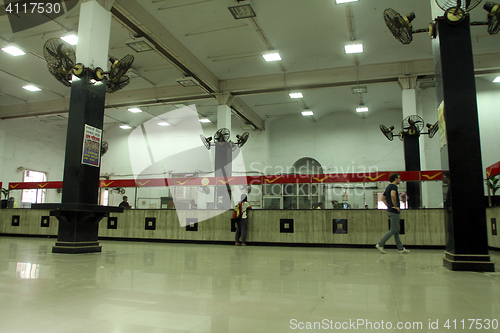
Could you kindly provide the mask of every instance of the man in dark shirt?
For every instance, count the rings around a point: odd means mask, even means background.
[[[400,254],[409,253],[410,251],[404,248],[399,236],[400,228],[400,206],[398,190],[398,186],[401,181],[401,176],[397,173],[392,173],[389,178],[390,183],[387,187],[382,197],[382,200],[387,207],[387,212],[390,222],[390,230],[384,235],[379,243],[374,246],[383,254],[386,253],[384,249],[385,244],[391,236],[394,236],[395,242]]]
[[[131,209],[131,207],[129,203],[128,202],[128,198],[127,196],[123,196],[123,200],[119,205],[120,208],[129,209]]]

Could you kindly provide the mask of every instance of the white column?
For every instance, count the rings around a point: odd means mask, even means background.
[[[92,0],[81,4],[80,11],[78,33],[78,43],[76,49],[76,59],[77,63],[81,63],[86,67],[94,69],[100,67],[107,72],[109,44],[111,24],[111,13],[105,9],[96,1]]]
[[[230,132],[231,130],[231,109],[229,106],[225,105],[219,105],[217,108],[217,129],[225,128],[229,129]]]

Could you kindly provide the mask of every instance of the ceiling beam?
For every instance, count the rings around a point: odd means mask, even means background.
[[[356,85],[357,81],[356,65],[344,68],[316,71],[306,71],[286,74],[286,87],[283,78],[283,74],[275,74],[256,77],[224,80],[220,82],[220,87],[235,96],[269,93],[294,89],[314,89],[330,87]],[[113,94],[108,94],[106,98],[106,108],[111,108],[135,105],[154,105],[184,101],[215,98],[214,96],[205,92],[198,87],[184,87],[176,85],[172,86],[125,91],[120,91]],[[434,63],[431,59],[411,62],[411,66],[407,63],[399,63],[359,66],[359,84],[371,84],[385,82],[397,82],[402,75],[434,76]],[[69,105],[69,99],[52,100],[4,106],[0,106],[0,118],[5,119],[18,116],[33,116],[67,112]],[[489,74],[497,72],[500,74],[500,53],[474,56],[476,74]],[[233,102],[231,106],[237,109],[258,127],[263,130],[263,120],[247,105],[238,108],[241,102]]]
[[[356,85],[358,80],[360,84],[368,84],[386,82],[398,82],[398,77],[406,75],[414,75],[418,76],[429,75],[434,76],[434,64],[433,59],[428,59],[409,62],[380,64],[360,66],[357,70],[355,66],[333,69],[287,73],[284,81],[284,74],[274,74],[255,77],[238,78],[219,81],[221,90],[230,92],[236,96],[274,92],[301,89],[313,89],[340,86]],[[498,60],[500,57],[500,53],[474,56],[475,70],[477,74],[481,74],[486,71],[498,71],[500,74],[500,64]]]

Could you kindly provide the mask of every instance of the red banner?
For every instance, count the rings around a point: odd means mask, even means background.
[[[493,177],[499,174],[500,174],[500,161],[490,166],[486,169],[487,177],[488,178]]]
[[[103,188],[142,187],[185,186],[235,185],[286,184],[293,184],[300,183],[304,184],[311,183],[315,184],[320,183],[342,183],[353,182],[357,183],[368,182],[388,182],[390,174],[395,171],[385,171],[387,172],[368,173],[364,175],[360,173],[338,174],[304,175],[277,175],[251,176],[217,177],[167,178],[141,179],[132,179],[100,180],[99,186]],[[435,170],[433,171],[403,171],[399,172],[403,181],[434,181],[442,179],[442,171]],[[47,182],[13,182],[9,183],[9,190],[36,189],[55,189],[63,187],[63,181],[51,181]],[[488,178],[500,173],[500,162],[499,162],[487,168]]]

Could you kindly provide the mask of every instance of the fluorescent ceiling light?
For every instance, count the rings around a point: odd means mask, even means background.
[[[352,87],[351,90],[352,88],[352,93],[354,94],[367,93],[367,87],[365,86],[358,86],[356,87]]]
[[[359,0],[336,0],[336,4],[339,4],[351,2],[356,2]]]
[[[142,110],[138,108],[130,108],[127,110],[133,113],[138,113],[142,112]]]
[[[169,126],[170,124],[166,122],[159,122],[158,125],[163,126]]]
[[[363,44],[352,44],[348,45],[345,45],[345,52],[346,54],[357,53],[362,53],[363,51]]]
[[[294,93],[289,93],[289,96],[292,98],[303,98],[303,97],[302,93],[298,92]]]
[[[78,39],[78,38],[75,34],[71,34],[66,36],[60,37],[61,39],[67,42],[71,45],[77,45]]]
[[[367,107],[358,107],[357,109],[356,107],[356,112],[368,112],[369,110],[369,108]]]
[[[244,4],[246,5],[241,5],[228,7],[229,10],[235,19],[242,19],[246,18],[255,17],[256,15],[252,8],[250,4]]]
[[[203,118],[199,120],[200,122],[205,123],[209,123],[210,121],[210,120],[206,118]]]
[[[3,51],[8,53],[14,56],[16,56],[25,55],[26,53],[18,48],[14,46],[9,46],[2,48]]]
[[[500,76],[498,76],[492,81],[495,82],[500,82]]]
[[[310,116],[314,115],[314,112],[310,110],[305,110],[307,111],[303,111],[301,112],[303,116]]]
[[[25,89],[31,91],[40,91],[41,89],[35,86],[31,85],[26,85],[22,87]]]
[[[131,129],[131,126],[125,124],[118,127],[121,127],[119,128],[126,129]]]
[[[269,53],[263,54],[264,59],[268,62],[272,61],[276,61],[283,60],[278,52],[271,52],[273,53]]]
[[[153,44],[150,41],[143,37],[137,37],[137,38],[130,40],[129,40],[124,43],[138,53],[152,50],[155,48]]]

